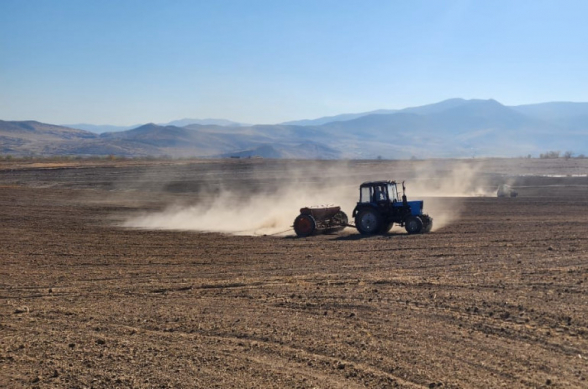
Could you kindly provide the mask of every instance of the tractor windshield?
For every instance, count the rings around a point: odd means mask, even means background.
[[[360,203],[378,203],[390,201],[391,202],[398,201],[398,197],[397,188],[395,183],[375,183],[360,187]]]
[[[388,184],[388,186],[389,200],[392,202],[397,201],[399,200],[397,190],[396,184]]]
[[[386,186],[384,185],[375,185],[374,188],[373,198],[374,202],[378,202],[387,201],[388,197],[386,192]]]

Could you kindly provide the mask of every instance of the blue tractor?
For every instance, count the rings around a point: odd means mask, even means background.
[[[395,223],[405,228],[409,234],[427,233],[431,231],[433,223],[433,219],[429,216],[423,213],[423,200],[407,201],[405,190],[404,181],[402,184],[403,193],[401,199],[398,194],[397,185],[396,181],[374,181],[361,184],[360,189],[360,199],[353,211],[352,215],[355,219],[355,225],[357,229],[361,234],[368,235],[388,232]]]

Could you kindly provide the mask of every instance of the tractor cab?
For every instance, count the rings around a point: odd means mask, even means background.
[[[376,204],[386,202],[395,203],[399,200],[396,182],[390,181],[385,182],[373,182],[363,183],[360,187],[360,198],[359,203],[369,203]]]

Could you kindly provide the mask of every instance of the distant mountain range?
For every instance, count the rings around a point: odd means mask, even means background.
[[[164,123],[160,123],[159,126],[171,126],[182,127],[193,124],[227,126],[247,126],[247,124],[239,123],[224,119],[187,119],[187,118]],[[103,125],[85,124],[65,124],[61,126],[77,129],[88,131],[100,134],[107,132],[116,132],[129,130],[142,126],[139,124],[128,126]]]
[[[588,154],[588,103],[574,103],[560,102],[515,106],[505,106],[494,100],[477,100],[452,99],[433,104],[397,110],[380,110],[354,114],[346,114],[309,120],[302,120],[273,125],[248,125],[221,119],[185,119],[163,124],[151,124],[129,127],[80,125],[59,126],[30,121],[14,122],[0,121],[0,153],[18,155],[99,155],[201,157],[243,157],[332,159],[341,158],[381,158],[392,159],[411,158],[493,156],[522,156],[556,150]]]
[[[377,110],[363,113],[349,114],[344,114],[333,116],[324,117],[316,119],[291,121],[282,123],[280,124],[284,125],[314,126],[326,124],[331,122],[342,121],[346,121],[356,119],[365,116],[373,114],[391,114],[397,112],[397,110]]]

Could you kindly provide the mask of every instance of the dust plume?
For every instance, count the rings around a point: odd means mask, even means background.
[[[327,177],[320,180],[314,180],[305,175],[305,171],[287,168],[282,173],[282,182],[276,188],[262,192],[247,190],[240,191],[233,185],[222,185],[222,189],[212,191],[195,204],[173,204],[158,212],[143,213],[124,222],[123,226],[128,227],[153,229],[184,230],[227,233],[239,235],[285,235],[293,233],[292,226],[294,219],[299,213],[300,208],[312,205],[340,205],[345,212],[351,212],[357,197],[357,188],[346,184],[341,180],[333,177],[340,177],[341,171],[335,168],[321,170],[320,174]],[[266,171],[257,175],[266,179]]]
[[[303,193],[296,191],[281,190],[272,194],[262,194],[247,198],[241,198],[238,193],[228,192],[221,192],[211,203],[197,204],[188,206],[173,205],[162,211],[142,215],[132,218],[123,224],[127,227],[135,227],[153,229],[188,230],[212,232],[220,232],[247,235],[254,235],[291,233],[290,227],[298,213],[299,208],[312,203],[313,199]],[[330,195],[324,193],[324,198],[331,200],[330,204],[337,203],[335,192]]]
[[[122,226],[136,228],[217,232],[244,235],[288,235],[293,233],[291,226],[301,207],[316,205],[339,205],[352,222],[351,213],[357,201],[359,185],[364,181],[387,180],[406,181],[408,200],[425,199],[425,212],[434,218],[434,231],[444,227],[460,218],[462,207],[460,198],[490,194],[481,171],[483,164],[458,161],[423,161],[347,162],[307,161],[303,163],[269,162],[259,165],[236,185],[234,176],[228,175],[219,183],[219,187],[205,191],[188,203],[178,200],[160,210],[136,215],[126,220]],[[403,190],[399,184],[400,195]]]
[[[456,160],[444,161],[437,161],[422,161],[414,166],[414,181],[411,180],[410,189],[407,188],[412,196],[425,199],[424,211],[434,218],[433,231],[446,227],[460,218],[463,211],[463,197],[485,197],[492,196],[496,193],[489,184],[489,178],[483,172],[484,165],[483,161],[471,161]]]
[[[452,160],[450,161],[422,161],[414,167],[414,181],[411,181],[411,191],[420,196],[427,197],[485,197],[493,195],[493,191],[489,185],[489,181],[483,171],[484,164],[480,161],[468,161]]]

